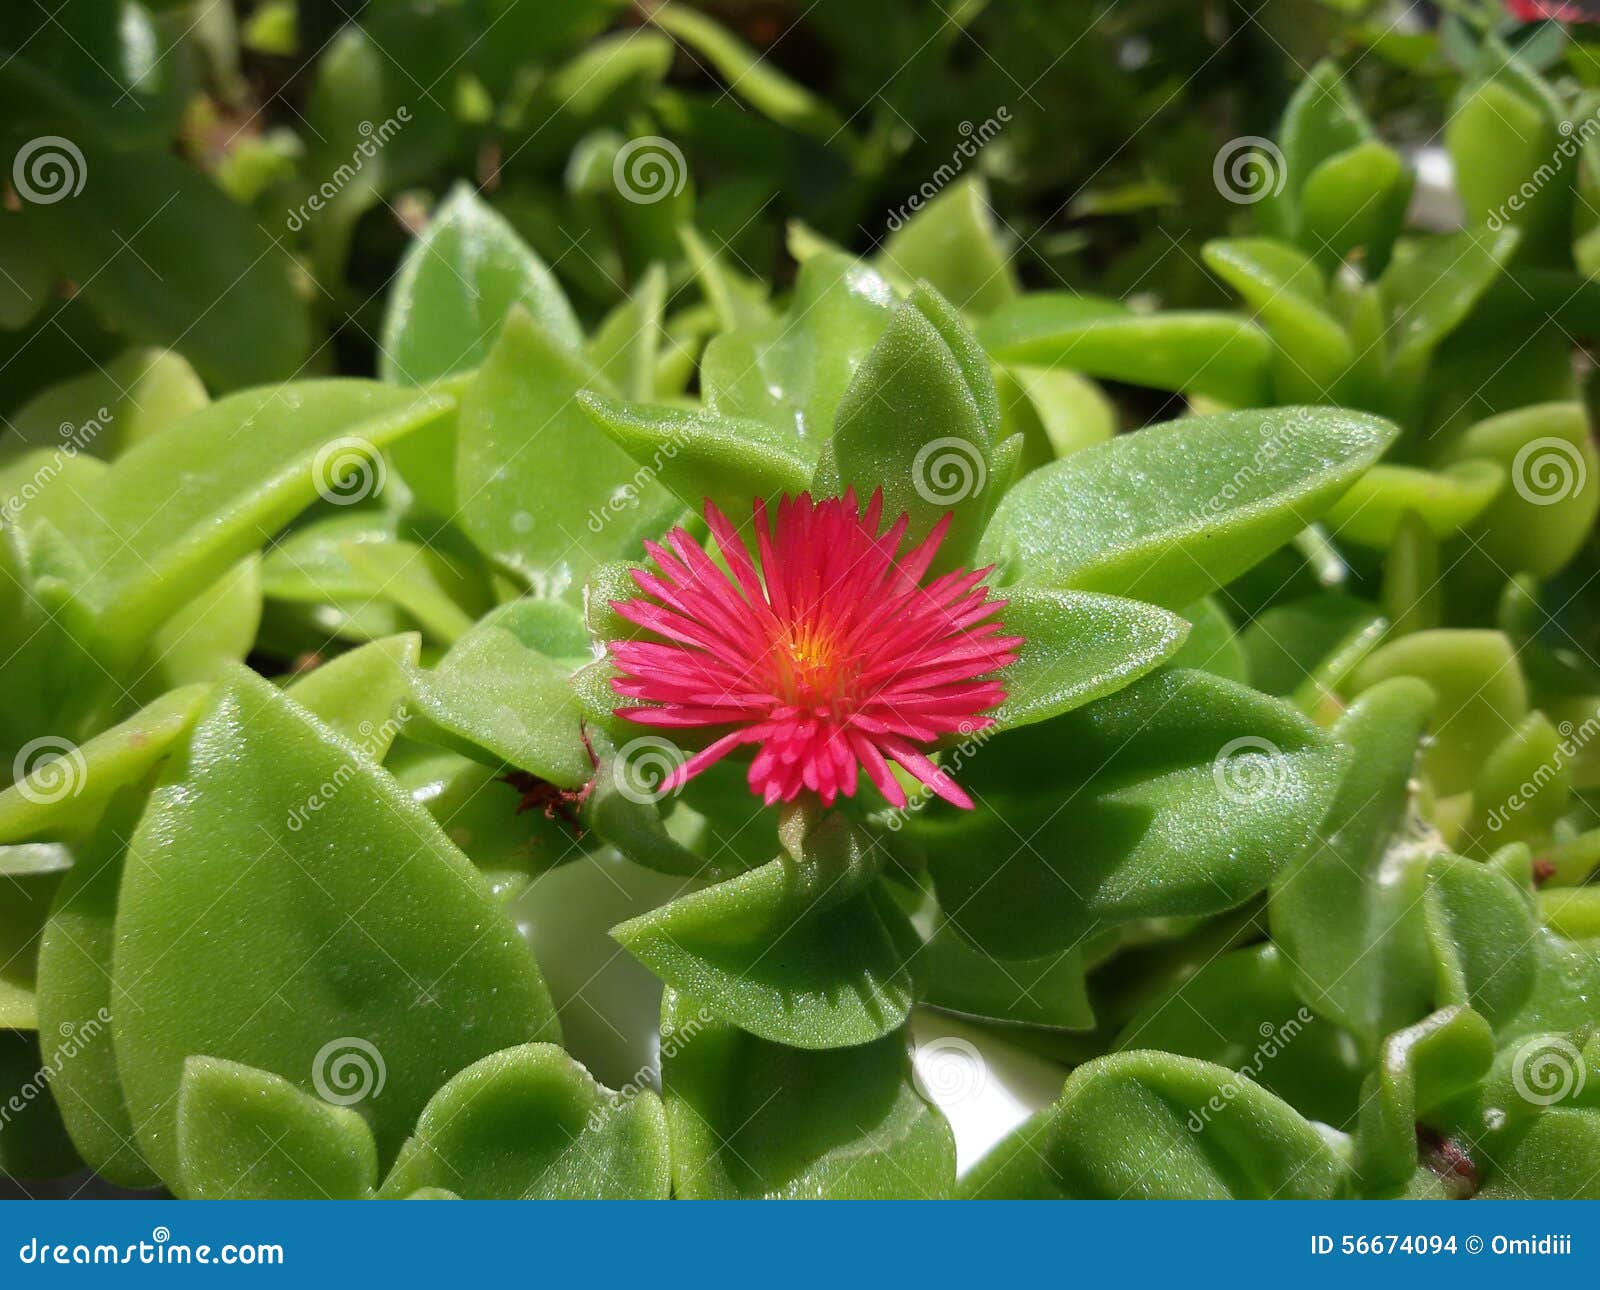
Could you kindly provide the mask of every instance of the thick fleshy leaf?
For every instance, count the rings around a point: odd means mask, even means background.
[[[670,1187],[667,1126],[660,1101],[650,1089],[627,1090],[627,1097],[601,1087],[579,1063],[553,1044],[539,1042],[491,1054],[458,1073],[430,1099],[381,1192],[386,1197],[410,1196],[423,1189],[444,1188],[468,1200],[573,1199],[667,1199]]]
[[[918,281],[928,282],[958,308],[980,317],[1002,307],[1019,295],[1012,258],[1000,241],[983,182],[969,178],[952,184],[903,221],[896,221],[878,257],[878,265],[887,277],[907,290]]]
[[[68,441],[74,449],[108,460],[208,402],[205,388],[188,362],[175,352],[141,348],[125,351],[87,373],[47,387],[5,420],[9,431],[30,447],[59,449]]]
[[[818,487],[826,496],[851,487],[863,498],[882,488],[887,516],[910,515],[909,541],[920,540],[945,516],[951,516],[950,530],[939,553],[944,566],[964,560],[1008,478],[1002,475],[994,439],[1001,418],[990,365],[967,328],[945,300],[920,287],[892,316],[878,343],[862,361],[839,403],[834,433],[818,469]]]
[[[1127,1023],[1114,1042],[1115,1050],[1153,1049],[1212,1062],[1240,1072],[1312,1120],[1346,1128],[1357,1110],[1363,1069],[1341,1029],[1309,1012],[1296,992],[1283,953],[1269,943],[1213,958],[1172,990],[1159,996]]]
[[[1370,140],[1327,158],[1310,173],[1300,194],[1298,241],[1329,269],[1335,269],[1353,252],[1359,252],[1371,272],[1381,272],[1403,224],[1414,185],[1414,174],[1397,152],[1381,143]]]
[[[255,641],[262,613],[259,555],[252,553],[187,603],[155,631],[140,669],[138,692],[153,698],[178,687],[215,680],[226,664],[242,662]]]
[[[979,338],[991,355],[1004,362],[1064,367],[1087,375],[1213,398],[1228,404],[1249,405],[1269,402],[1269,377],[1274,355],[1272,341],[1258,325],[1234,314],[1200,311],[1141,314],[1111,300],[1053,292],[1036,292],[1021,297],[989,317],[979,328]]]
[[[608,381],[628,399],[646,401],[655,397],[655,375],[663,335],[662,317],[667,297],[667,277],[661,265],[651,266],[635,286],[631,295],[617,306],[602,322],[588,343],[587,354]]]
[[[1491,1175],[1478,1195],[1485,1199],[1531,1199],[1600,1200],[1600,1177],[1594,1169],[1594,1161],[1600,1154],[1600,1110],[1556,1108],[1534,1119],[1513,1141],[1494,1145]]]
[[[1350,1030],[1373,1048],[1387,1034],[1425,1014],[1432,993],[1431,962],[1422,912],[1430,850],[1407,840],[1403,827],[1411,802],[1411,780],[1424,733],[1434,712],[1434,697],[1426,685],[1408,678],[1390,681],[1359,698],[1333,732],[1354,752],[1318,840],[1274,881],[1267,908],[1273,937],[1297,990],[1313,1011]]]
[[[1414,633],[1380,647],[1356,669],[1349,686],[1356,695],[1394,676],[1412,676],[1427,682],[1437,695],[1439,720],[1422,761],[1422,773],[1441,796],[1470,790],[1485,757],[1524,719],[1529,707],[1526,683],[1511,640],[1499,631],[1447,629]]]
[[[221,685],[195,729],[185,762],[168,769],[129,848],[116,923],[114,1032],[117,1062],[142,1150],[165,1180],[178,1177],[176,1098],[185,1058],[198,1053],[253,1065],[361,1112],[371,1126],[382,1156],[391,1157],[429,1096],[450,1075],[486,1052],[558,1033],[550,998],[532,958],[477,872],[391,777],[272,686],[240,670]]]
[[[187,733],[203,703],[210,687],[197,685],[169,693],[120,724],[73,748],[61,741],[43,743],[26,776],[0,794],[0,841],[13,842],[42,837],[79,837],[93,827],[112,792],[142,778]]]
[[[1071,371],[1020,364],[996,365],[994,376],[1002,406],[1001,439],[1020,433],[1025,443],[1022,466],[1024,472],[1114,436],[1118,423],[1117,408],[1096,383]]]
[[[38,973],[40,992],[41,1050],[52,1072],[51,1093],[79,1154],[100,1176],[125,1187],[151,1187],[160,1181],[140,1154],[117,1070],[112,1043],[112,1012],[118,1003],[113,987],[114,922],[127,847],[148,798],[143,788],[129,787],[114,798],[93,838],[76,850],[76,863],[60,884],[40,939]]]
[[[73,534],[93,575],[84,594],[102,617],[107,650],[124,652],[250,551],[262,547],[278,528],[321,494],[337,493],[354,475],[369,493],[381,477],[370,457],[377,449],[447,411],[447,399],[355,380],[312,380],[233,395],[187,416],[119,458],[84,502],[92,520]]]
[[[1024,638],[1018,659],[1002,673],[1007,699],[993,714],[995,725],[982,731],[984,739],[1005,729],[1047,720],[1117,690],[1174,657],[1188,634],[1183,620],[1164,610],[1137,601],[1089,593],[1016,586],[1008,587],[1002,616],[1006,631]]]
[[[682,1199],[812,1198],[823,1199],[938,1199],[948,1194],[955,1182],[955,1144],[949,1125],[914,1087],[905,1031],[898,1030],[872,1042],[832,1051],[810,1052],[757,1038],[720,1019],[688,997],[669,990],[662,1009],[662,1085],[672,1145],[673,1194]]]
[[[1558,122],[1546,107],[1499,80],[1490,80],[1465,91],[1448,116],[1444,140],[1457,170],[1459,193],[1470,220],[1487,222],[1493,229],[1512,224],[1523,231],[1522,259],[1564,260],[1554,249],[1571,241],[1573,178],[1580,150],[1566,138],[1572,122]]]
[[[732,418],[705,411],[629,404],[581,393],[578,398],[594,422],[646,472],[676,495],[688,510],[710,498],[724,513],[742,518],[748,514],[752,497],[774,498],[801,493],[811,481],[811,465],[792,434],[762,421]]]
[[[1318,717],[1337,713],[1341,705],[1334,692],[1348,679],[1350,671],[1381,642],[1386,624],[1374,607],[1364,601],[1337,593],[1325,593],[1276,605],[1262,613],[1241,633],[1240,641],[1248,662],[1250,683],[1268,693],[1291,699],[1303,710]]]
[[[411,736],[436,742],[495,766],[508,765],[571,789],[591,778],[594,767],[581,730],[578,705],[567,679],[589,656],[588,639],[578,612],[559,602],[522,599],[508,604],[484,618],[448,652],[435,669],[414,675],[412,698],[419,721],[410,730]]]
[[[1418,378],[1441,340],[1458,326],[1501,271],[1518,243],[1517,230],[1508,227],[1496,233],[1474,228],[1397,248],[1394,260],[1379,283],[1390,315],[1392,373],[1404,383]]]
[[[979,805],[971,812],[931,805],[908,821],[905,834],[925,851],[945,911],[961,932],[990,953],[1009,958],[1033,957],[1067,948],[1100,923],[1221,912],[1262,890],[1275,873],[1301,853],[1330,802],[1344,760],[1340,748],[1286,705],[1205,673],[1167,670],[1060,718],[997,738],[962,771],[962,783]]]
[[[458,423],[457,481],[462,527],[485,554],[505,565],[546,595],[576,595],[592,567],[601,560],[636,555],[641,536],[658,536],[683,505],[641,468],[598,427],[573,396],[582,388],[605,392],[602,380],[586,359],[519,307],[512,311],[476,380],[463,398]]]
[[[407,252],[389,294],[380,345],[380,373],[385,381],[416,387],[480,366],[491,352],[502,324],[514,306],[525,308],[558,344],[575,349],[583,343],[581,327],[553,274],[502,218],[463,183],[452,190]]]
[[[1332,1199],[1348,1192],[1346,1169],[1324,1134],[1285,1103],[1225,1066],[1157,1052],[1135,1051],[1098,1058],[1072,1072],[1059,1100],[1004,1141],[964,1179],[958,1194],[974,1199]]]
[[[980,558],[997,563],[1006,579],[1125,594],[1177,610],[1248,569],[1319,516],[1379,457],[1395,433],[1389,422],[1333,409],[1284,408],[1186,419],[1147,428],[1086,449],[1028,475],[1004,497],[980,544]]]
[[[411,670],[416,666],[420,651],[420,637],[412,632],[375,641],[323,664],[295,680],[288,688],[289,694],[331,728],[357,744],[371,761],[381,762],[410,715],[401,713],[402,700],[412,691]]]
[[[185,1062],[177,1099],[178,1173],[173,1190],[187,1199],[310,1200],[364,1199],[372,1195],[377,1185],[377,1147],[365,1120],[354,1110],[313,1097],[282,1077],[235,1062],[195,1055]]]
[[[1335,537],[1384,551],[1392,546],[1405,515],[1418,514],[1437,538],[1450,538],[1475,521],[1491,506],[1506,480],[1505,472],[1495,463],[1474,457],[1436,473],[1402,465],[1380,464],[1369,469],[1329,511],[1326,522]]]
[[[765,420],[808,461],[813,463],[834,426],[836,410],[859,365],[879,339],[894,311],[894,294],[888,283],[871,268],[840,253],[828,252],[812,257],[800,269],[791,303],[783,315],[762,326],[726,331],[709,341],[701,364],[701,386],[708,407],[727,416]]]
[[[1205,671],[1242,684],[1251,683],[1249,663],[1239,635],[1231,618],[1214,597],[1207,597],[1183,609],[1180,616],[1191,624],[1190,631],[1182,647],[1169,661],[1175,666]]]
[[[1526,571],[1542,579],[1562,569],[1578,552],[1600,513],[1600,462],[1583,405],[1576,403],[1545,403],[1487,419],[1469,427],[1449,449],[1448,461],[1467,463],[1480,458],[1503,467],[1509,481],[1481,517],[1474,538],[1502,578],[1506,572]]]
[[[812,1050],[868,1043],[900,1028],[912,1003],[912,984],[906,964],[916,939],[902,912],[872,882],[877,866],[869,839],[842,815],[830,815],[798,841],[785,840],[790,852],[756,869],[618,925],[612,933],[625,948],[673,988],[691,993],[715,1014],[766,1040]]]

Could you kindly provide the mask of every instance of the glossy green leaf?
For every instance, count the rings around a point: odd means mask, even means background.
[[[481,549],[547,595],[575,594],[595,562],[636,554],[641,536],[658,536],[681,504],[604,434],[573,396],[581,389],[604,390],[589,362],[521,309],[513,309],[474,384],[464,397],[459,417],[457,475],[463,529]]]
[[[1395,258],[1379,283],[1390,315],[1391,363],[1394,374],[1406,382],[1419,376],[1439,342],[1462,322],[1478,299],[1500,273],[1519,241],[1516,229],[1507,228],[1497,233],[1471,229],[1397,248]]]
[[[667,1199],[670,1186],[667,1126],[660,1101],[651,1090],[629,1090],[625,1097],[602,1087],[580,1065],[553,1043],[518,1046],[485,1057],[455,1075],[428,1103],[381,1192],[390,1198],[443,1187],[468,1200],[573,1199]]]
[[[1002,672],[1007,698],[993,714],[996,727],[984,730],[985,737],[1005,729],[1047,720],[1121,688],[1176,656],[1187,635],[1186,624],[1173,614],[1141,602],[1091,593],[1042,589],[1019,585],[1006,588],[1002,619],[1007,633],[1023,637],[1018,659]]]
[[[318,1099],[284,1078],[240,1063],[195,1055],[185,1062],[177,1097],[178,1173],[174,1190],[187,1199],[312,1200],[364,1199],[375,1191],[378,1171],[377,1148],[366,1122],[356,1111]]]
[[[1011,255],[1001,242],[983,182],[966,178],[950,185],[930,201],[922,194],[908,218],[898,216],[890,221],[891,231],[876,259],[879,269],[892,281],[907,291],[917,281],[926,281],[958,308],[980,316],[995,312],[1018,296],[1018,285]]]
[[[670,986],[692,994],[713,1012],[761,1038],[804,1049],[847,1047],[872,1041],[900,1028],[913,1000],[907,963],[911,931],[901,911],[871,883],[877,867],[869,839],[843,817],[834,813],[796,840],[786,840],[787,853],[756,869],[616,926],[612,936]]]
[[[187,361],[172,351],[144,348],[127,350],[82,375],[47,387],[5,420],[10,431],[27,446],[57,449],[70,442],[75,450],[110,459],[208,402],[205,388]]]
[[[1325,520],[1335,537],[1382,550],[1388,549],[1395,541],[1402,519],[1409,513],[1420,515],[1437,538],[1453,537],[1484,514],[1501,491],[1506,479],[1505,472],[1496,464],[1475,457],[1436,473],[1411,467],[1381,463],[1368,470],[1330,510]]]
[[[409,732],[497,766],[506,764],[566,787],[577,787],[593,776],[593,765],[580,728],[577,702],[567,681],[573,670],[590,658],[587,635],[578,612],[559,602],[524,599],[507,604],[478,622],[442,659],[437,668],[414,676],[412,698],[419,721]]]
[[[588,356],[609,382],[629,399],[644,401],[655,397],[655,374],[664,332],[662,322],[667,296],[667,277],[661,265],[651,266],[635,286],[631,295],[617,306],[602,322],[587,345]]]
[[[372,761],[382,762],[391,744],[410,716],[401,714],[402,701],[412,689],[411,671],[418,662],[421,641],[417,634],[409,633],[377,640],[322,664],[289,685],[287,693],[331,728],[356,743]]]
[[[979,338],[992,356],[1003,362],[1065,367],[1088,375],[1214,398],[1228,404],[1248,405],[1269,402],[1268,380],[1274,349],[1266,333],[1254,323],[1232,314],[1200,311],[1139,314],[1113,301],[1058,292],[1038,292],[1025,295],[988,317],[979,329]]]
[[[949,1126],[915,1089],[905,1031],[896,1031],[871,1042],[831,1051],[810,1052],[757,1038],[721,1020],[685,996],[669,991],[662,1010],[662,1084],[671,1144],[674,1195],[684,1199],[812,1198],[829,1199],[939,1199],[950,1192],[955,1180],[955,1143]]]
[[[1297,240],[1330,269],[1346,258],[1359,256],[1370,273],[1381,272],[1403,224],[1413,189],[1413,174],[1399,154],[1382,143],[1370,140],[1327,158],[1310,173],[1301,191]]]
[[[214,680],[227,663],[242,662],[255,641],[262,613],[260,558],[252,553],[178,610],[153,635],[140,674],[139,692],[153,697],[182,686]]]
[[[199,1053],[253,1065],[360,1111],[372,1128],[382,1157],[391,1157],[429,1096],[453,1071],[500,1047],[558,1034],[551,1001],[532,958],[474,869],[393,779],[275,688],[240,670],[220,686],[191,736],[188,758],[168,769],[130,845],[117,916],[114,981],[116,1057],[141,1147],[164,1180],[178,1177],[176,1097],[186,1057]]]
[[[1600,1200],[1600,1181],[1592,1165],[1600,1149],[1600,1113],[1590,1110],[1556,1108],[1538,1117],[1512,1142],[1494,1147],[1491,1174],[1478,1195],[1484,1199],[1535,1199]]]
[[[522,241],[505,220],[463,183],[452,190],[408,251],[389,294],[379,348],[380,373],[385,381],[418,386],[480,366],[491,353],[502,325],[513,307],[524,307],[556,344],[573,350],[583,343],[582,331],[563,291],[546,265]]]
[[[1024,477],[1003,499],[979,546],[981,559],[999,564],[1006,579],[1122,594],[1179,609],[1246,570],[1317,517],[1374,462],[1394,436],[1393,426],[1375,418],[1327,409],[1287,408],[1270,411],[1226,413],[1156,425],[1084,450]]]
[[[1343,1163],[1321,1132],[1282,1101],[1226,1067],[1157,1052],[1134,1051],[1099,1058],[1073,1071],[1059,1100],[1004,1141],[963,1180],[959,1195],[977,1199],[1329,1199],[1345,1194],[1348,1184]]]
[[[320,494],[334,491],[356,461],[448,410],[445,399],[354,380],[313,380],[234,395],[187,416],[122,456],[84,501],[95,521],[73,534],[93,575],[85,593],[115,637],[106,648],[123,651],[223,574]],[[363,473],[360,485],[370,490],[380,476]]]
[[[628,404],[580,393],[579,400],[594,422],[650,476],[678,497],[686,508],[697,510],[705,498],[742,524],[754,496],[771,499],[804,491],[811,479],[811,465],[792,434],[758,420],[729,418],[705,411]]]
[[[963,785],[979,805],[971,812],[931,804],[908,822],[905,834],[925,852],[944,908],[963,934],[992,954],[1016,959],[1060,951],[1100,923],[1221,912],[1262,890],[1275,873],[1301,853],[1329,803],[1344,759],[1339,748],[1286,705],[1204,673],[1166,670],[1065,716],[996,738],[960,774]]]

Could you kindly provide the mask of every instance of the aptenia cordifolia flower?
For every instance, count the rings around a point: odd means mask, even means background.
[[[660,572],[633,571],[643,597],[613,603],[618,614],[662,639],[615,643],[616,693],[638,703],[617,710],[637,724],[674,729],[726,729],[662,781],[668,792],[742,745],[758,746],[747,775],[751,789],[769,805],[812,792],[826,805],[855,793],[861,771],[894,806],[908,800],[888,764],[893,761],[948,802],[971,808],[971,800],[927,754],[941,737],[985,730],[1006,693],[996,673],[1014,661],[1023,638],[1005,635],[997,615],[1007,602],[991,599],[985,569],[952,571],[923,582],[950,524],[946,515],[923,541],[902,552],[910,519],[903,515],[881,532],[883,502],[880,490],[862,512],[852,491],[841,499],[783,498],[772,518],[761,500],[754,503],[754,560],[728,518],[707,501],[704,515],[727,568],[722,568],[681,527],[645,547]]]

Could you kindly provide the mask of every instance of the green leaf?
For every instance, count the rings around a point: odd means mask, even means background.
[[[1308,1011],[1296,991],[1285,956],[1275,945],[1265,944],[1214,957],[1171,989],[1155,998],[1128,1022],[1112,1044],[1115,1050],[1153,1049],[1211,1062],[1240,1072],[1312,1120],[1344,1128],[1357,1113],[1363,1069],[1342,1030]]]
[[[169,693],[119,724],[75,748],[64,740],[42,741],[25,777],[0,794],[0,841],[13,842],[42,837],[75,837],[91,830],[111,795],[118,789],[139,780],[185,737],[205,700],[210,687],[199,684]]]
[[[1249,683],[1270,694],[1292,699],[1307,714],[1336,716],[1343,706],[1336,694],[1354,668],[1382,639],[1386,623],[1369,603],[1343,594],[1325,593],[1277,604],[1259,615],[1241,634],[1240,641],[1249,665]]]
[[[573,350],[584,344],[580,325],[552,272],[500,216],[467,185],[459,183],[434,213],[426,228],[408,249],[388,297],[380,344],[380,376],[391,383],[419,386],[483,365],[494,347],[500,329],[513,307],[522,306],[557,345]]]
[[[608,381],[629,399],[644,401],[655,397],[655,375],[661,341],[664,337],[663,314],[667,298],[667,276],[660,264],[653,264],[640,279],[630,296],[617,305],[599,326],[587,347],[587,355]]]
[[[1480,517],[1474,538],[1499,573],[1526,571],[1542,579],[1556,573],[1574,558],[1591,532],[1600,509],[1600,455],[1596,451],[1586,411],[1581,403],[1544,403],[1482,420],[1468,428],[1449,449],[1445,460],[1460,463],[1459,470],[1480,459],[1500,465],[1510,480]]]
[[[1230,313],[1169,311],[1153,314],[1138,314],[1113,301],[1059,292],[1034,292],[1021,297],[988,317],[978,330],[980,339],[992,357],[1004,362],[1064,367],[1087,375],[1212,398],[1227,404],[1248,405],[1269,402],[1269,372],[1275,351],[1266,333],[1254,323]]]
[[[1425,844],[1408,842],[1402,828],[1411,805],[1411,781],[1422,737],[1435,708],[1431,690],[1417,680],[1396,678],[1359,698],[1333,732],[1354,751],[1319,839],[1274,881],[1267,906],[1273,938],[1300,995],[1312,1010],[1351,1031],[1374,1049],[1383,1036],[1426,1013],[1432,990],[1430,952],[1421,915],[1431,851]]]
[[[1086,449],[1025,476],[1003,499],[980,544],[980,559],[999,564],[1006,579],[1134,596],[1177,610],[1245,571],[1318,517],[1378,458],[1396,433],[1389,422],[1331,409],[1285,408],[1190,418],[1153,426]]]
[[[669,991],[662,1007],[662,1084],[672,1145],[673,1194],[682,1199],[814,1198],[835,1199],[942,1199],[955,1184],[955,1143],[949,1126],[914,1088],[906,1034],[902,1029],[866,1044],[815,1053],[763,1040],[722,1021],[684,995]]]
[[[694,893],[617,926],[611,933],[625,948],[674,989],[690,992],[718,1015],[763,1039],[804,1049],[845,1047],[870,1042],[901,1027],[912,1003],[912,985],[906,966],[910,929],[900,911],[871,885],[877,867],[868,838],[839,814],[829,814],[781,857],[747,873]]]
[[[1243,684],[1250,684],[1249,664],[1239,636],[1230,617],[1214,597],[1207,597],[1185,608],[1180,615],[1192,625],[1183,646],[1168,661],[1174,666],[1210,672],[1225,679]]]
[[[1302,189],[1319,166],[1334,156],[1362,144],[1372,136],[1372,130],[1345,83],[1345,74],[1332,60],[1324,59],[1316,64],[1294,92],[1284,112],[1279,134],[1290,200],[1297,204]]]
[[[1369,141],[1327,158],[1310,173],[1301,192],[1297,241],[1331,271],[1343,260],[1358,255],[1369,274],[1379,273],[1386,264],[1395,239],[1403,225],[1414,182],[1413,173],[1395,150],[1375,141]]]
[[[214,680],[228,663],[242,662],[255,642],[262,612],[259,556],[252,553],[178,610],[152,636],[139,676],[139,692],[152,698],[178,687]]]
[[[1020,959],[1062,950],[1096,926],[1144,918],[1211,914],[1231,908],[1259,891],[1307,845],[1331,798],[1341,769],[1342,751],[1288,706],[1205,673],[1168,670],[1059,718],[996,738],[962,771],[963,784],[979,804],[972,812],[931,804],[908,822],[905,834],[925,852],[944,909],[963,934],[992,955]]]
[[[1494,1148],[1493,1171],[1478,1195],[1484,1199],[1543,1199],[1588,1200],[1600,1199],[1600,1182],[1593,1168],[1593,1161],[1600,1152],[1600,1113],[1590,1110],[1556,1108],[1534,1119],[1514,1141]]]
[[[1139,1051],[1100,1057],[1072,1072],[1059,1099],[1001,1144],[964,1179],[958,1194],[971,1199],[1331,1199],[1346,1193],[1348,1184],[1343,1163],[1322,1133],[1285,1103],[1226,1067],[1162,1053]]]
[[[1386,551],[1394,544],[1402,521],[1408,513],[1419,515],[1438,539],[1454,536],[1479,518],[1491,506],[1505,481],[1505,472],[1493,462],[1474,457],[1436,473],[1407,466],[1380,463],[1364,474],[1328,512],[1326,523],[1337,538]]]
[[[1007,699],[993,714],[995,725],[982,731],[984,739],[1001,730],[1042,722],[1121,688],[1176,656],[1188,633],[1185,621],[1157,607],[1117,597],[1016,585],[1006,588],[1002,619],[1007,633],[1024,637],[1017,660],[1002,673]]]
[[[573,1199],[667,1199],[670,1187],[667,1127],[660,1100],[649,1089],[629,1090],[626,1098],[602,1087],[580,1065],[554,1044],[539,1042],[488,1055],[457,1074],[430,1099],[381,1192],[391,1198],[444,1187],[468,1200]]]
[[[1323,273],[1314,262],[1294,248],[1268,238],[1217,240],[1202,247],[1204,262],[1254,309],[1281,351],[1274,384],[1280,402],[1335,402],[1334,394],[1354,359],[1353,347],[1342,325],[1327,311]]]
[[[596,562],[637,554],[639,539],[663,531],[681,504],[607,437],[573,397],[581,388],[605,392],[589,362],[520,309],[513,309],[474,384],[464,397],[459,415],[457,473],[462,528],[481,549],[548,596],[575,594]]]
[[[558,1033],[551,1001],[529,952],[475,870],[393,778],[269,684],[240,669],[221,685],[196,726],[185,762],[169,768],[130,844],[116,924],[114,1029],[117,1061],[141,1148],[165,1181],[178,1178],[176,1098],[186,1057],[199,1053],[253,1065],[356,1108],[369,1122],[383,1159],[391,1158],[428,1098],[448,1076],[489,1051]]]
[[[1465,91],[1447,118],[1444,140],[1458,175],[1458,189],[1469,219],[1496,229],[1513,225],[1522,231],[1522,258],[1565,261],[1562,251],[1570,241],[1573,209],[1573,183],[1578,167],[1579,144],[1568,140],[1549,111],[1501,81],[1489,81]]]
[[[571,673],[590,658],[587,634],[577,611],[557,602],[522,599],[503,606],[484,618],[454,645],[435,669],[414,675],[412,697],[419,720],[408,732],[495,766],[509,765],[565,787],[577,787],[592,777],[593,767],[580,726],[577,701],[568,682]]]
[[[190,364],[177,354],[163,349],[130,349],[83,374],[45,388],[7,419],[9,429],[27,446],[66,450],[64,440],[77,450],[109,460],[209,402],[205,389]]]
[[[110,656],[122,654],[245,555],[265,544],[275,531],[322,493],[334,492],[354,454],[364,457],[448,410],[448,400],[354,380],[313,380],[237,394],[191,414],[124,454],[84,500],[93,520],[74,535],[93,574],[84,593],[100,616]],[[361,486],[370,486],[381,476],[370,465]]]
[[[337,732],[356,743],[373,762],[382,762],[392,742],[409,717],[400,713],[402,702],[412,689],[411,672],[418,662],[421,642],[417,633],[407,633],[378,640],[344,654],[297,678],[288,688],[289,695]]]
[[[941,298],[919,287],[893,316],[879,341],[861,363],[839,405],[835,429],[817,473],[818,490],[831,495],[852,486],[863,500],[882,488],[886,516],[910,515],[909,541],[921,540],[946,514],[953,518],[937,563],[943,568],[963,562],[1004,485],[993,443],[1000,419],[999,404],[988,362],[961,320]]]
[[[370,1198],[377,1184],[377,1150],[369,1127],[358,1112],[314,1098],[279,1076],[240,1063],[194,1055],[186,1060],[177,1097],[178,1194],[188,1199],[313,1200]]]
[[[791,434],[774,428],[767,422],[726,417],[707,411],[629,404],[581,393],[578,400],[598,427],[639,464],[642,473],[659,482],[692,508],[707,498],[737,522],[743,522],[754,496],[770,499],[804,492],[811,479],[811,464]]]
[[[887,281],[871,268],[843,254],[830,251],[815,255],[800,268],[791,302],[784,314],[763,324],[724,331],[708,343],[701,363],[701,385],[708,408],[725,416],[765,420],[782,438],[777,441],[814,463],[833,428],[838,407],[856,371],[881,336],[894,312],[894,294]]]
[[[1395,377],[1406,383],[1418,381],[1439,342],[1463,321],[1474,305],[1500,273],[1519,242],[1516,229],[1507,228],[1497,233],[1470,229],[1397,248],[1396,256],[1379,283],[1390,316],[1391,368]]]
[[[903,290],[926,281],[957,308],[979,316],[990,314],[1019,296],[1019,287],[1011,256],[1002,244],[983,180],[971,178],[957,181],[923,205],[914,206],[909,219],[896,214],[890,221],[891,233],[877,257],[878,269]]]
[[[78,196],[48,205],[24,204],[21,216],[59,275],[78,283],[81,296],[131,340],[180,350],[209,384],[227,389],[290,377],[299,370],[311,345],[308,307],[291,282],[291,259],[243,207],[229,200],[202,174],[162,147],[123,151],[92,137],[78,138],[88,179]]]

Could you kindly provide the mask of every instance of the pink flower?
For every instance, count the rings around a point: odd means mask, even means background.
[[[994,673],[1014,661],[1023,638],[1004,635],[995,615],[1007,602],[989,599],[988,569],[949,572],[922,584],[950,522],[946,515],[923,542],[900,554],[910,519],[903,515],[881,533],[882,491],[860,512],[853,490],[842,499],[783,498],[773,523],[760,499],[754,505],[755,562],[727,518],[708,501],[704,512],[726,571],[680,527],[646,548],[660,572],[633,572],[644,597],[613,603],[619,615],[664,639],[617,642],[611,649],[621,675],[612,681],[617,694],[650,706],[622,706],[617,713],[643,725],[666,728],[724,727],[726,731],[662,781],[667,792],[744,744],[759,745],[749,768],[749,787],[769,805],[811,790],[826,805],[856,792],[859,770],[897,807],[908,799],[887,764],[894,761],[940,796],[968,809],[972,801],[923,751],[943,736],[985,729],[1006,692]]]

